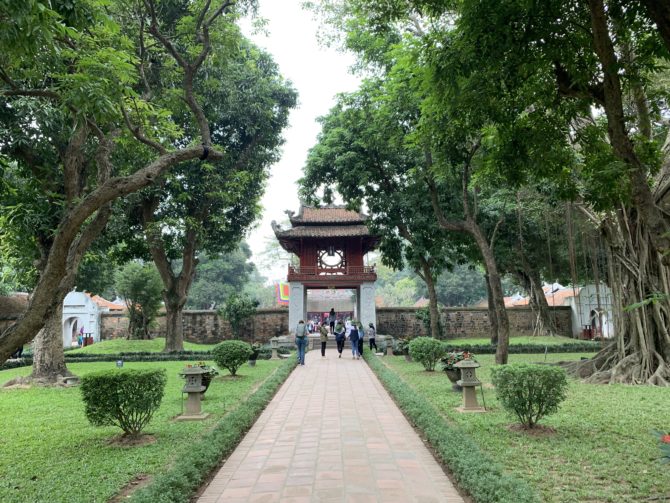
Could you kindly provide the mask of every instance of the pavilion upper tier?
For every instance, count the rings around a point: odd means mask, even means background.
[[[314,207],[301,205],[298,213],[288,212],[291,228],[283,229],[273,221],[272,226],[280,245],[286,250],[298,256],[299,266],[289,265],[288,281],[299,281],[312,288],[353,287],[365,282],[376,281],[374,266],[364,266],[364,255],[375,249],[379,241],[378,237],[370,233],[366,223],[368,217],[362,213],[346,209],[342,206],[334,206]]]

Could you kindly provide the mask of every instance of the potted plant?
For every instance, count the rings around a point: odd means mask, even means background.
[[[409,345],[411,341],[412,340],[408,337],[403,337],[398,339],[397,344],[398,351],[399,351],[404,355],[406,360],[411,362],[413,360],[412,359],[409,353]]]
[[[257,360],[261,350],[262,346],[259,342],[254,342],[251,346],[252,352],[251,356],[249,358],[249,365],[251,366],[255,366]]]
[[[454,365],[463,360],[474,360],[474,356],[472,353],[465,351],[458,351],[456,352],[449,352],[441,360],[442,369],[452,383],[452,388],[456,391],[460,391],[461,387],[456,383],[460,378],[460,370]]]

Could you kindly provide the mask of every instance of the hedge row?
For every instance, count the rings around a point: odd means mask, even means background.
[[[157,476],[150,485],[135,492],[128,501],[135,503],[167,503],[188,502],[210,473],[218,467],[221,461],[228,457],[239,443],[296,365],[295,359],[289,358],[283,362],[273,374],[261,385],[259,389],[237,408],[222,418],[215,428],[193,443],[184,452],[176,453],[174,464],[166,471]]]
[[[437,454],[452,472],[460,487],[466,491],[479,503],[540,503],[540,498],[526,482],[513,476],[505,474],[502,466],[491,459],[483,452],[474,440],[454,425],[449,424],[429,402],[418,394],[394,372],[385,366],[378,357],[369,352],[364,352],[365,359],[411,423],[422,433]]]
[[[141,352],[131,352],[109,353],[71,353],[66,351],[65,354],[66,358],[75,359],[93,357],[114,356],[116,357],[151,356],[159,354],[169,356],[169,355],[178,356],[187,356],[193,359],[197,357],[211,357],[211,351],[204,351],[184,350],[184,351],[161,353],[145,351]]]
[[[73,363],[106,362],[121,360],[127,362],[179,361],[213,360],[212,352],[206,351],[186,351],[184,352],[165,353],[147,352],[128,352],[113,354],[78,354],[80,353],[71,354],[65,353],[65,363]],[[0,371],[5,370],[32,365],[33,361],[31,357],[26,357],[16,360],[9,360],[0,366]],[[271,349],[261,349],[258,359],[271,359]],[[286,354],[290,353],[289,349],[280,347],[277,352],[281,354]]]
[[[524,354],[563,353],[596,352],[601,349],[601,345],[595,342],[581,341],[582,342],[567,343],[556,345],[521,344],[508,345],[508,354]],[[496,346],[488,344],[467,344],[453,345],[446,342],[447,351],[467,351],[476,354],[496,354]]]

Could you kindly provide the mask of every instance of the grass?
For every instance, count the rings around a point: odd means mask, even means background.
[[[577,342],[585,342],[573,338],[562,336],[512,336],[509,340],[510,345],[536,344],[541,346],[550,345],[573,344]],[[453,346],[461,344],[474,345],[483,345],[490,344],[490,338],[486,337],[479,337],[477,338],[466,338],[446,339],[446,343]]]
[[[0,501],[25,502],[106,502],[139,474],[155,475],[164,472],[174,460],[175,454],[186,450],[229,412],[247,398],[260,383],[273,373],[282,362],[264,360],[251,367],[244,365],[234,379],[224,370],[212,383],[203,402],[203,410],[212,414],[203,422],[177,422],[172,419],[182,412],[181,390],[184,382],[178,375],[185,362],[126,363],[126,368],[149,368],[162,367],[167,369],[168,381],[161,406],[144,432],[156,437],[155,443],[138,447],[117,447],[109,444],[111,439],[121,433],[120,429],[112,427],[92,427],[85,418],[79,388],[0,389]],[[77,375],[115,367],[113,362],[68,364],[68,368]],[[31,368],[25,367],[0,372],[0,384],[15,376],[30,374]]]
[[[496,461],[506,466],[509,472],[525,480],[538,491],[545,502],[577,502],[665,501],[670,499],[670,470],[659,462],[659,448],[650,430],[667,430],[670,426],[670,398],[668,389],[643,386],[609,385],[592,385],[570,380],[568,397],[557,413],[542,420],[540,424],[556,429],[554,434],[534,436],[507,428],[517,420],[505,412],[498,403],[493,389],[485,389],[485,400],[490,412],[483,414],[460,414],[454,410],[462,401],[460,394],[450,391],[450,384],[443,372],[425,372],[420,364],[406,361],[401,357],[386,357],[382,360],[421,395],[428,399],[446,418],[476,440],[483,450]],[[493,354],[476,357],[483,367],[477,371],[483,383],[490,383],[490,369],[494,363]],[[510,355],[510,362],[544,362],[544,355],[515,355]],[[549,354],[545,361],[575,360],[588,354]]]
[[[89,346],[68,351],[66,354],[117,354],[121,352],[162,352],[165,346],[165,338],[157,338],[149,340],[134,340],[118,339],[102,341]],[[188,342],[184,342],[184,349],[188,351],[210,351],[216,344],[197,344]]]

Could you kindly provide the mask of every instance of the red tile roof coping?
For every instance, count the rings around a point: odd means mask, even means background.
[[[85,292],[87,296],[88,296],[100,307],[108,308],[111,311],[122,311],[127,308],[123,305],[117,304],[109,301],[97,295],[92,295],[88,292]]]
[[[338,224],[347,223],[364,223],[367,217],[364,214],[348,209],[344,206],[331,205],[322,207],[301,206],[297,215],[290,214],[290,220],[293,225],[300,224],[327,224],[334,223]]]

